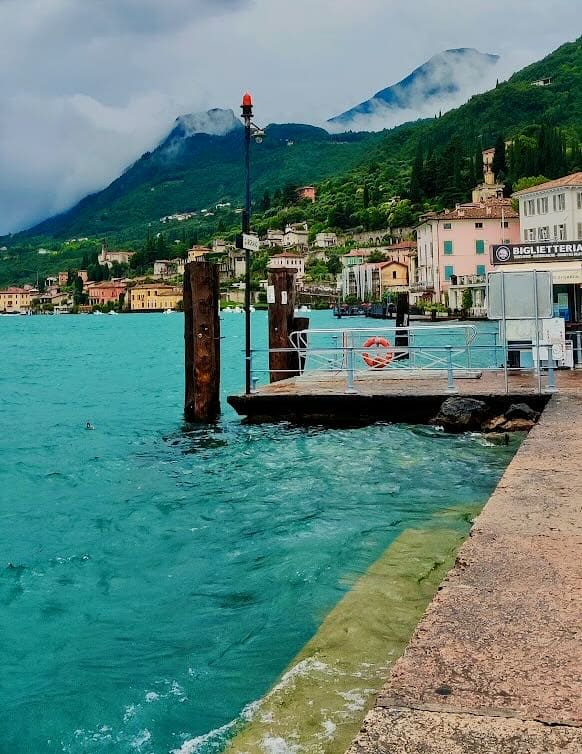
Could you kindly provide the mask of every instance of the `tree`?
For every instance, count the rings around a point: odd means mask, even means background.
[[[507,173],[506,149],[504,137],[500,134],[496,140],[494,149],[495,149],[492,165],[492,170],[497,181],[502,181]]]
[[[370,263],[374,263],[383,262],[387,260],[387,258],[385,254],[379,250],[374,250],[369,254],[368,260]]]
[[[468,311],[472,308],[473,304],[473,299],[472,292],[470,288],[463,289],[462,300],[462,310]]]
[[[423,147],[421,141],[418,142],[415,158],[413,163],[410,184],[410,188],[409,192],[411,201],[415,203],[421,202],[424,197],[424,166]]]
[[[363,193],[362,200],[363,198],[363,205],[366,210],[369,207],[370,201],[370,192],[369,188],[367,184],[364,184]]]
[[[270,209],[271,205],[271,198],[268,190],[265,190],[263,196],[260,206],[261,210],[264,211]]]
[[[329,274],[335,276],[342,272],[342,265],[340,257],[336,255],[331,255],[327,262],[327,269]]]

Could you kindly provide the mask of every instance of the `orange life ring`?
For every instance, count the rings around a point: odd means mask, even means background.
[[[388,340],[382,337],[375,336],[366,340],[363,345],[362,348],[380,347],[386,350],[383,352],[377,351],[374,355],[370,355],[367,351],[362,353],[362,357],[367,366],[373,369],[383,369],[391,363],[394,357],[394,353]]]

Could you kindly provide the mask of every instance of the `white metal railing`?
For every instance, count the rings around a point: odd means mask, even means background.
[[[355,384],[372,376],[376,379],[393,379],[398,377],[447,378],[447,391],[456,393],[455,378],[479,378],[482,372],[503,372],[505,376],[505,393],[509,392],[508,376],[512,373],[535,374],[537,378],[538,392],[542,393],[542,372],[547,372],[546,392],[555,391],[555,360],[552,343],[510,345],[498,342],[497,333],[486,333],[494,338],[492,343],[476,344],[477,329],[473,324],[457,325],[365,328],[349,329],[302,330],[290,333],[290,348],[254,350],[251,359],[252,382],[255,388],[260,379],[260,375],[287,374],[303,379],[346,379],[345,393],[356,392]],[[296,365],[293,369],[269,368],[268,363],[261,368],[256,362],[275,353],[294,353]],[[531,356],[532,366],[512,366],[510,356],[517,353]],[[380,339],[380,344],[364,345],[370,339]],[[430,336],[430,342],[421,342]],[[547,358],[541,358],[542,351]]]

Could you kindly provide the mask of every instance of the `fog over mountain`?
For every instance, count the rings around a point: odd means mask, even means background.
[[[550,12],[547,0],[519,0],[513,3],[491,0],[487,4],[450,0],[445,5],[429,0],[293,0],[98,0],[0,0],[0,234],[15,231],[69,208],[88,193],[104,188],[143,153],[161,143],[178,114],[203,112],[216,107],[232,108],[237,119],[241,94],[248,88],[256,99],[256,123],[325,123],[327,118],[347,110],[370,93],[402,78],[437,51],[461,46],[499,53],[502,58],[496,67],[500,80],[558,47],[579,29],[579,6],[572,0],[554,0]],[[434,102],[424,110],[402,108],[397,120],[419,117],[455,104],[454,96],[437,109]],[[376,122],[368,118],[364,128],[381,128],[396,122],[384,111]]]
[[[448,50],[434,56],[398,83],[376,93],[373,97],[328,121],[329,126],[335,130],[379,130],[392,127],[407,121],[432,116],[436,113],[445,111],[465,102],[471,95],[485,91],[495,83],[496,67],[499,60],[499,55],[481,53],[475,49],[461,48]]]

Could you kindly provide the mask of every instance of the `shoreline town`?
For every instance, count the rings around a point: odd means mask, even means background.
[[[471,203],[459,204],[453,209],[424,214],[415,228],[396,228],[338,237],[334,232],[319,232],[310,244],[308,223],[296,223],[281,231],[271,230],[258,241],[261,251],[267,253],[269,269],[286,268],[295,271],[298,303],[324,309],[336,307],[340,314],[368,313],[377,305],[386,307],[405,294],[413,314],[484,319],[488,317],[487,274],[499,270],[544,270],[552,273],[554,315],[564,320],[566,330],[575,329],[582,321],[582,173],[576,173],[519,191],[511,199],[503,197],[504,185],[497,181],[492,169],[494,150],[483,151],[483,182],[474,189]],[[193,246],[184,258],[156,260],[147,275],[91,281],[87,269],[61,271],[36,285],[10,286],[0,291],[0,314],[123,312],[153,312],[181,310],[183,303],[182,280],[186,263],[211,259],[219,264],[222,308],[244,306],[245,252],[217,237],[210,247]],[[112,271],[128,271],[134,251],[109,250],[104,244],[96,262],[111,277]],[[336,255],[338,270],[325,281],[310,280],[309,264],[328,262],[340,247],[344,251]],[[265,308],[267,280],[258,280],[251,291],[251,304]],[[310,198],[315,201],[316,189],[310,186]]]

